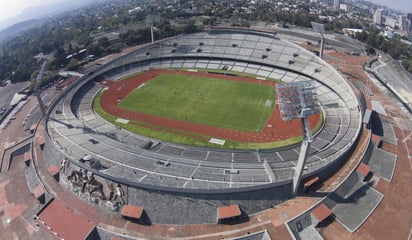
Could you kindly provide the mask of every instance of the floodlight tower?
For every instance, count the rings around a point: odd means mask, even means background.
[[[315,89],[313,85],[313,81],[298,81],[300,82],[283,83],[277,84],[276,89],[278,98],[277,100],[280,107],[280,112],[282,120],[287,121],[294,119],[301,119],[303,134],[303,140],[298,160],[293,179],[293,195],[296,195],[299,187],[307,156],[312,140],[312,135],[308,118],[310,115],[317,114],[320,112],[317,100]]]
[[[151,43],[154,44],[154,24],[155,22],[159,22],[160,21],[160,17],[159,15],[155,15],[149,14],[146,19],[146,24],[150,26],[151,36]]]
[[[153,26],[153,22],[151,25],[151,43],[154,44],[154,35]]]
[[[34,92],[38,101],[39,105],[42,115],[43,119],[47,118],[46,117],[45,107],[41,98],[40,93],[38,90],[39,86],[40,88],[42,77],[43,79],[44,70],[47,63],[47,61],[44,61],[36,78],[35,86],[34,88]]]
[[[325,32],[324,24],[317,23],[315,22],[311,22],[314,33],[315,32],[319,33],[321,37],[320,49],[319,56],[321,58],[323,58],[324,40],[324,36]]]

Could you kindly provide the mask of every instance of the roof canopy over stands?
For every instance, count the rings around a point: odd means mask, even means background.
[[[330,216],[332,213],[332,212],[326,205],[322,203],[323,204],[321,204],[313,210],[312,210],[311,214],[315,221],[316,225],[319,223],[320,223]]]
[[[369,174],[371,171],[371,170],[370,166],[369,166],[364,163],[362,163],[358,166],[357,171],[357,172],[363,176],[364,176],[364,181],[365,179]]]
[[[123,210],[122,208],[121,214],[123,217],[137,219],[135,220],[140,220],[142,216],[143,212],[143,208],[131,205],[124,205]]]
[[[60,169],[55,165],[53,165],[49,167],[48,170],[49,174],[57,181],[59,181],[60,177]]]
[[[33,194],[35,198],[39,200],[41,198],[45,195],[45,191],[43,187],[40,185],[36,186],[33,190]]]
[[[30,128],[30,132],[33,133],[35,130],[37,126],[37,124],[32,124]]]
[[[372,135],[372,141],[378,144],[378,146],[381,141],[381,137],[379,135],[373,134]]]
[[[232,205],[228,206],[220,207],[217,209],[218,221],[219,222],[225,220],[234,218],[239,217],[241,216],[241,212],[239,206],[237,205]]]
[[[59,168],[55,165],[53,165],[48,168],[48,172],[53,176],[57,175],[59,172]]]
[[[31,155],[30,152],[25,152],[24,157],[24,161],[27,165],[28,161],[29,163],[31,159]]]
[[[40,147],[44,146],[45,142],[45,138],[42,136],[41,135],[38,139],[38,142],[39,146],[42,146]]]

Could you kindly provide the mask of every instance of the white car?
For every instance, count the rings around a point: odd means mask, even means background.
[[[90,161],[92,158],[93,157],[89,154],[85,154],[81,159],[81,160],[86,161]]]

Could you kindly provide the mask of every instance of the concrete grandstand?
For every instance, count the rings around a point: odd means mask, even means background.
[[[85,170],[91,172],[103,182],[111,182],[121,184],[126,191],[124,201],[129,204],[143,207],[152,223],[175,224],[195,224],[216,222],[215,210],[218,206],[236,204],[242,208],[242,214],[246,216],[277,205],[291,198],[291,183],[300,145],[295,145],[284,148],[260,151],[222,150],[181,145],[169,142],[163,142],[143,136],[131,134],[110,124],[95,114],[92,108],[93,98],[102,90],[96,80],[109,79],[117,79],[123,76],[153,69],[222,69],[290,82],[301,80],[315,80],[319,100],[325,119],[322,129],[314,138],[304,173],[304,178],[317,177],[325,179],[341,165],[352,151],[360,133],[364,106],[359,105],[358,99],[352,88],[334,68],[310,52],[294,44],[279,39],[272,33],[257,31],[229,30],[214,30],[168,39],[149,46],[112,61],[94,72],[83,77],[60,95],[51,106],[46,124],[44,156],[49,167],[61,164],[62,159],[68,159],[71,164],[63,175],[71,176],[73,172]],[[92,160],[80,161],[85,155],[90,155]],[[155,143],[150,148],[146,147],[148,142]]]
[[[412,179],[411,168],[412,124],[405,105],[394,97],[395,91],[384,86],[386,76],[370,56],[357,55],[363,51],[355,42],[341,41],[342,36],[327,35],[324,60],[317,57],[316,37],[302,30],[280,31],[224,28],[171,38],[151,45],[137,46],[119,54],[104,58],[109,62],[94,68],[79,79],[67,82],[63,90],[43,89],[40,95],[48,107],[47,116],[43,121],[35,100],[31,97],[0,134],[5,141],[0,147],[0,238],[11,239],[345,239],[409,239],[411,234],[412,189],[408,187]],[[108,122],[94,112],[94,100],[104,89],[103,82],[118,81],[137,73],[149,74],[154,71],[189,72],[188,70],[202,72],[219,72],[249,76],[253,80],[266,82],[277,79],[287,82],[315,79],[323,119],[321,129],[316,132],[304,170],[304,178],[298,196],[292,196],[292,178],[299,153],[300,143],[274,149],[227,149],[186,145],[133,134]],[[292,122],[282,123],[291,127]]]

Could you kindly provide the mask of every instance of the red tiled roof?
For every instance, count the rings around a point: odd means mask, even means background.
[[[55,165],[53,165],[48,168],[48,172],[53,176],[54,176],[59,173],[59,168]]]
[[[229,206],[220,207],[217,209],[218,215],[218,219],[225,219],[235,217],[237,217],[241,215],[241,212],[238,205],[231,205]]]
[[[45,140],[43,136],[40,136],[38,139],[39,146],[40,145],[44,145],[45,144]]]
[[[116,236],[117,237],[113,237],[112,240],[124,240],[124,238]]]
[[[24,162],[26,162],[31,160],[31,156],[30,152],[25,152],[24,157]]]
[[[309,187],[313,185],[317,182],[319,181],[319,177],[315,176],[317,177],[313,177],[307,180],[304,184],[305,187]]]
[[[135,206],[129,205],[124,205],[124,206],[121,212],[121,215],[125,217],[128,217],[136,219],[140,219],[142,215],[143,211],[143,208]]]
[[[363,174],[361,175],[367,176],[371,170],[369,166],[363,163],[361,163],[358,167],[357,169],[358,173]]]
[[[66,240],[71,240],[86,239],[95,227],[94,225],[78,214],[77,214],[68,206],[61,200],[55,199],[41,211],[38,215],[39,220],[45,223],[50,229],[50,233],[53,237],[55,232],[62,238]]]
[[[375,142],[379,143],[381,141],[381,137],[375,134],[372,134],[372,141]]]
[[[39,185],[33,189],[33,194],[36,199],[38,199],[45,194],[45,192],[44,188],[40,185]]]
[[[331,215],[332,213],[332,212],[326,205],[322,203],[323,204],[321,204],[313,210],[312,210],[311,214],[320,222],[321,222]]]

